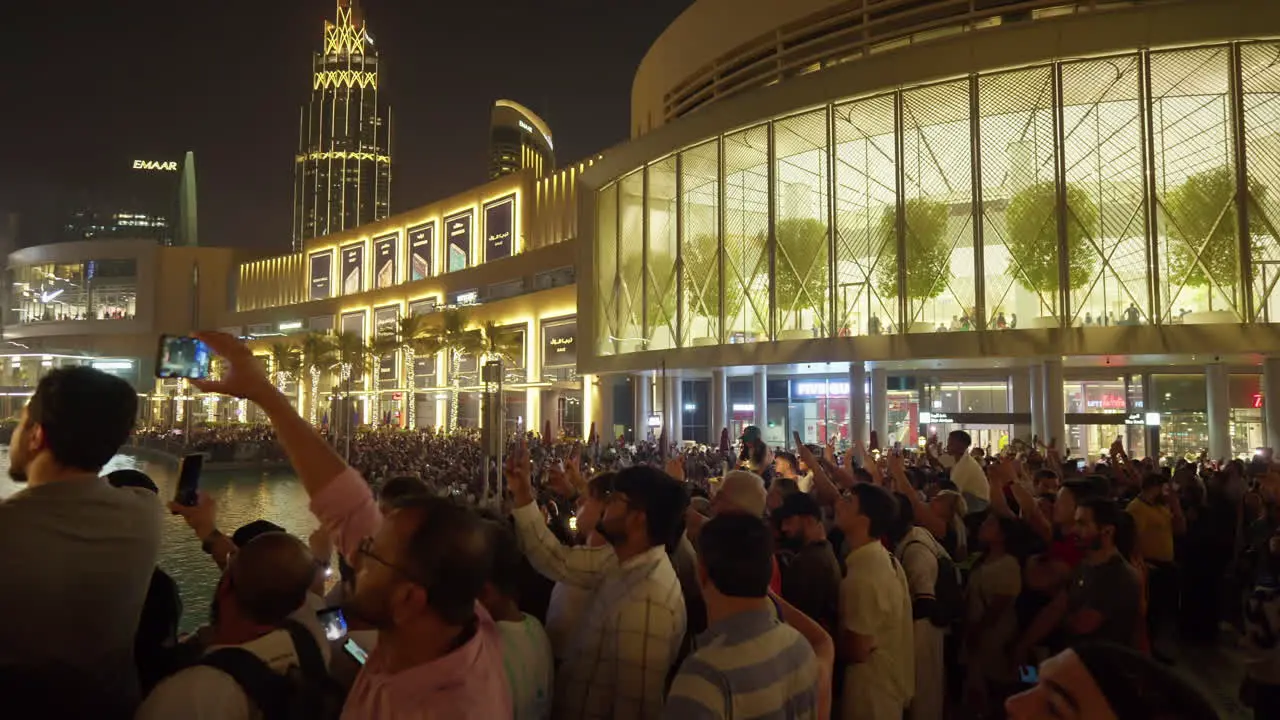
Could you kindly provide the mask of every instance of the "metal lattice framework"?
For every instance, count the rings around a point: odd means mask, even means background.
[[[1168,50],[1141,51],[985,73],[848,100],[737,130],[653,162],[598,191],[599,230],[596,241],[598,353],[609,354],[667,347],[667,330],[678,346],[904,332],[1196,322],[1272,322],[1280,310],[1280,41],[1242,41]]]

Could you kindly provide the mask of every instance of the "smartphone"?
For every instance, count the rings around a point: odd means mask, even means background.
[[[568,529],[572,532],[577,532],[577,521],[576,516],[571,515],[568,520]]]
[[[352,638],[348,638],[343,646],[344,652],[356,661],[359,665],[363,666],[367,663],[368,654],[366,650],[362,647]]]
[[[212,355],[207,347],[202,341],[190,336],[161,335],[157,352],[156,373],[157,378],[171,378],[204,379],[209,376]]]
[[[1087,459],[1082,458],[1077,460],[1077,471],[1082,473],[1086,471],[1088,467]]]
[[[1020,682],[1029,685],[1034,685],[1038,683],[1038,670],[1037,666],[1031,665],[1023,665],[1018,668]]]
[[[348,628],[342,609],[334,606],[317,612],[317,619],[324,631],[326,639],[330,641],[337,641],[346,636]]]
[[[199,483],[204,458],[203,454],[196,453],[187,455],[180,462],[179,474],[175,496],[175,502],[183,506],[193,507],[197,504]]]

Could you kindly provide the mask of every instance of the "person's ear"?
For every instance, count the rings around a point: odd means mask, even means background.
[[[37,423],[31,422],[29,431],[26,435],[26,439],[29,451],[34,454],[44,447],[45,442],[43,426]]]
[[[389,613],[396,625],[402,625],[421,615],[428,607],[428,590],[415,583],[409,582],[398,582],[390,591],[390,595],[388,599]]]

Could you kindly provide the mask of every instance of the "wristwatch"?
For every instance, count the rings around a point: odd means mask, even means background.
[[[213,543],[219,538],[224,536],[219,530],[215,528],[202,542],[201,547],[204,553],[212,555],[213,553]]]

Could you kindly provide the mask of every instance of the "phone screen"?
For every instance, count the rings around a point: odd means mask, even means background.
[[[1033,685],[1038,683],[1038,670],[1037,666],[1031,665],[1023,665],[1018,667],[1020,681],[1024,684]]]
[[[571,532],[577,532],[577,521],[576,516],[571,515],[568,520],[568,527]]]
[[[343,646],[343,650],[359,664],[362,666],[366,663],[368,656],[366,650],[357,643],[352,638],[348,638]]]
[[[317,619],[324,631],[327,640],[332,641],[337,641],[342,639],[347,633],[347,623],[344,615],[341,609],[336,607],[323,610],[317,612]]]
[[[156,365],[156,376],[160,378],[173,378],[204,379],[209,376],[211,357],[209,349],[202,341],[190,336],[161,335],[159,343]]]
[[[188,455],[183,458],[180,465],[175,502],[184,506],[193,507],[199,502],[197,493],[203,464],[204,456],[198,453]]]

